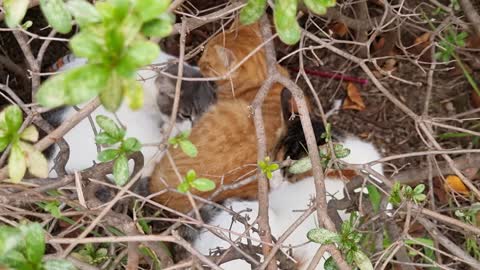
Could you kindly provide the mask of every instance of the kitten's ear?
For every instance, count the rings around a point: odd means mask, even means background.
[[[233,66],[236,62],[236,58],[234,54],[231,50],[221,46],[215,45],[214,47],[216,51],[219,58],[223,64],[226,69],[229,69],[233,67]]]
[[[283,88],[281,95],[281,100],[282,112],[284,120],[285,121],[287,122],[292,114],[298,114],[298,108],[291,93],[287,88]]]

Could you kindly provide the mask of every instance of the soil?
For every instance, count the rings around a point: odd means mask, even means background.
[[[426,146],[417,133],[414,121],[392,104],[370,81],[366,86],[357,85],[366,106],[364,111],[341,110],[329,119],[333,127],[355,134],[374,142],[379,146],[385,155],[390,155],[425,150]],[[442,67],[444,71],[435,72],[431,101],[428,112],[429,116],[442,118],[471,110],[470,98],[471,88],[461,72],[456,72],[453,66]],[[429,65],[416,63],[407,59],[397,59],[396,68],[391,75],[409,82],[409,84],[392,78],[380,77],[380,81],[387,89],[416,113],[421,114],[424,107],[427,84],[427,74]],[[359,67],[351,65],[343,58],[324,49],[304,50],[304,65],[307,70],[336,72],[360,78],[368,78]],[[334,100],[346,97],[345,82],[313,76],[309,77],[325,111],[332,108]],[[0,54],[7,57],[28,74],[27,67],[23,54],[13,35],[9,32],[0,32]],[[0,64],[0,83],[7,83],[26,102],[31,102],[31,92],[30,81],[15,74],[4,65]],[[187,35],[186,44],[186,53],[190,52],[202,44],[209,36],[220,28],[222,21],[216,21],[194,30]],[[69,52],[67,43],[52,41],[46,52],[42,65],[43,69],[50,66]],[[38,8],[32,8],[27,15],[27,19],[35,23],[28,31],[41,36],[48,36],[50,29]],[[225,2],[220,0],[194,0],[189,2],[192,10],[204,11],[216,7]],[[176,56],[179,52],[179,36],[175,35],[162,40],[160,44],[163,50]],[[419,166],[424,160],[411,158],[395,160],[392,164],[397,167],[405,168]],[[277,40],[276,45],[278,59],[297,50],[298,46],[286,46]],[[468,144],[471,140],[467,137],[442,141],[443,145],[447,148]],[[296,53],[281,63],[291,69],[299,68],[299,57]],[[38,39],[32,39],[30,43],[35,56],[43,41]],[[412,30],[402,38],[408,43],[417,35],[422,34]],[[300,78],[297,83],[309,95],[310,91],[304,80]],[[187,61],[193,64],[199,59],[201,49]],[[1,96],[0,106],[9,103]],[[296,72],[292,72],[290,77],[297,78]],[[355,47],[344,47],[351,51]],[[473,113],[470,117],[479,117]],[[437,133],[446,132],[437,129]],[[416,5],[413,0],[411,5]]]

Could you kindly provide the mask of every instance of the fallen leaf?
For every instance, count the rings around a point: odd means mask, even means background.
[[[352,83],[348,83],[347,86],[347,96],[343,104],[342,109],[346,110],[349,109],[354,110],[363,111],[366,107],[360,94],[359,90],[356,86],[356,85]]]
[[[429,44],[429,40],[431,36],[431,33],[429,32],[427,32],[423,34],[416,38],[414,42],[414,46],[415,46],[419,45],[423,43],[428,43],[424,45],[424,48]]]
[[[347,35],[348,31],[348,27],[343,23],[339,22],[333,22],[329,27],[329,28],[335,35],[335,36],[339,37],[343,37]]]
[[[472,91],[471,96],[471,103],[474,108],[480,108],[480,96],[474,91]]]
[[[454,175],[450,175],[446,177],[444,187],[447,192],[452,191],[465,195],[468,195],[469,191],[469,190],[458,176]]]
[[[407,49],[407,51],[419,57],[419,60],[430,62],[431,60],[431,44],[430,39],[431,35],[430,31],[425,33],[415,38],[412,45]]]

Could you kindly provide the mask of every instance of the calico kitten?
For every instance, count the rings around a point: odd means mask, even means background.
[[[178,148],[169,150],[180,175],[184,177],[188,170],[193,169],[198,177],[205,177],[215,181],[217,189],[223,185],[229,185],[255,176],[257,160],[257,143],[254,124],[249,107],[259,88],[266,79],[266,66],[264,50],[260,50],[247,60],[226,80],[215,81],[218,87],[217,94],[217,101],[199,120],[191,132],[189,139],[198,149],[198,154],[196,158],[191,158],[186,155]],[[207,43],[204,53],[198,63],[203,76],[216,76],[225,74],[255,48],[262,43],[258,23],[247,26],[241,26],[216,36]],[[157,194],[154,200],[171,208],[184,213],[190,211],[192,207],[185,194],[177,193],[175,189],[183,179],[179,179],[176,171],[167,158],[163,158],[155,168],[151,178],[149,190],[153,194]],[[272,154],[274,147],[283,132],[283,122],[280,96],[283,88],[280,84],[273,85],[262,106],[268,156]],[[212,200],[219,201],[232,197],[255,198],[257,194],[257,183],[255,180],[249,184],[234,190],[230,189],[225,191]],[[191,190],[196,196],[209,197],[213,192],[199,192]],[[228,86],[234,85],[233,93]],[[283,68],[279,67],[284,73],[288,74]]]
[[[269,222],[273,236],[277,239],[304,213],[300,210],[307,209],[315,196],[314,178],[310,176],[294,183],[284,180],[280,186],[270,191],[269,198]],[[317,227],[316,215],[312,214],[282,243],[287,246],[292,246],[292,256],[297,262],[298,269],[306,269],[314,256],[319,246],[318,244],[309,242],[306,236],[309,230]],[[348,163],[362,164],[379,159],[381,155],[373,145],[353,136],[347,136],[340,141],[343,145],[351,150],[351,154],[342,160]],[[228,234],[230,240],[247,243],[245,238],[238,237],[245,232],[245,226],[238,221],[232,222],[232,214],[226,211],[209,209],[210,213],[203,213],[207,218],[207,224],[234,232]],[[219,247],[224,249],[231,247],[229,243],[218,237],[207,229],[203,229],[197,234],[191,229],[189,233],[195,249],[205,255]],[[222,204],[227,208],[239,213],[243,216],[248,216],[250,224],[257,219],[259,206],[257,200],[248,200],[228,199]],[[345,182],[339,177],[326,176],[325,183],[328,202],[333,198],[343,199]],[[220,265],[222,269],[235,270],[251,269],[251,265],[244,260],[238,259]],[[342,220],[347,220],[350,216],[343,210],[338,212]],[[383,173],[382,165],[376,165],[372,168],[379,173]],[[324,260],[329,257],[324,257],[317,266],[317,270],[323,269]],[[257,233],[250,231],[250,236],[256,239],[260,239]],[[252,240],[253,245],[258,245],[258,241]],[[280,177],[278,171],[275,177]]]
[[[97,132],[99,128],[94,120],[97,115],[104,115],[114,120],[116,116],[127,129],[127,136],[135,137],[143,143],[156,143],[161,141],[162,137],[161,127],[162,119],[166,118],[166,108],[173,105],[171,99],[167,103],[157,104],[162,100],[158,97],[160,93],[175,88],[176,80],[162,80],[163,76],[158,76],[157,71],[144,69],[137,72],[137,79],[142,82],[144,89],[144,105],[141,109],[134,111],[129,108],[127,103],[123,103],[115,114],[108,111],[100,105],[91,115]],[[64,136],[70,148],[70,157],[66,167],[66,171],[81,170],[92,166],[97,156],[97,150],[94,132],[88,118],[85,118]],[[196,104],[198,111],[190,113],[200,113],[206,109],[201,107],[214,102],[214,89],[202,82],[182,82],[180,103],[179,107],[181,111],[195,103],[198,97],[202,98],[202,104]],[[46,120],[56,127],[76,112],[72,107],[62,107],[54,110],[46,115]],[[65,63],[57,70],[60,72],[86,64],[86,59],[67,57],[62,59]],[[164,64],[178,59],[162,52],[152,64]],[[145,159],[145,164],[154,156],[157,151],[156,147],[143,147],[142,152]],[[189,120],[179,119],[175,132],[190,129],[192,124]],[[194,74],[198,77],[198,68],[184,64],[185,74]],[[153,169],[153,163],[144,170],[144,176],[150,175]],[[50,150],[50,164],[54,153],[58,152],[58,148],[54,146],[54,151]]]

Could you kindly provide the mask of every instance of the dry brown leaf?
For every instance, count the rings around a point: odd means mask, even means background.
[[[338,37],[342,37],[346,36],[348,32],[348,28],[344,23],[338,22],[333,22],[329,27],[332,32]]]
[[[480,108],[480,97],[476,92],[472,90],[471,99],[471,103],[474,108]]]
[[[429,43],[429,40],[431,36],[431,34],[430,32],[426,32],[415,39],[414,46],[416,46],[423,43],[428,43],[424,45],[424,49]]]
[[[356,85],[350,82],[347,85],[347,96],[343,104],[342,109],[346,110],[349,109],[361,111],[363,111],[366,107],[360,94],[359,90]]]
[[[444,187],[447,192],[452,191],[454,191],[461,194],[466,195],[469,193],[469,190],[458,176],[454,175],[450,175],[446,177],[446,181],[445,182]]]

